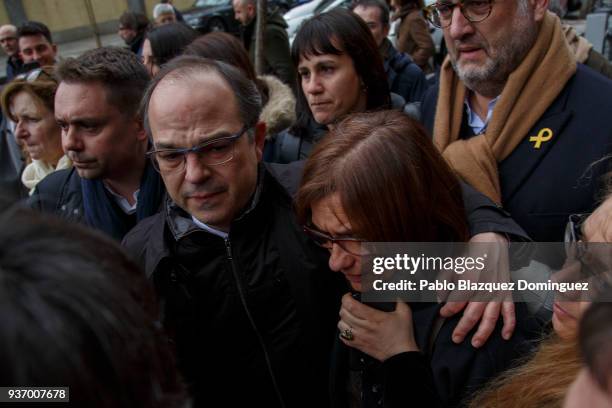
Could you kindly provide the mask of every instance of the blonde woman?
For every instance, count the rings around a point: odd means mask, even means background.
[[[61,128],[57,125],[54,115],[54,98],[57,87],[57,83],[49,73],[42,69],[37,69],[27,74],[19,76],[5,87],[1,96],[1,104],[5,115],[15,123],[15,137],[29,157],[29,161],[22,174],[22,182],[29,189],[31,194],[38,183],[49,174],[57,170],[68,168],[72,166],[70,159],[64,155],[61,144]]]

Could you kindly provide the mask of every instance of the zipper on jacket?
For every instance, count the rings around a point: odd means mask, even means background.
[[[234,264],[229,236],[224,240],[228,259],[230,263],[232,271],[237,287],[240,299],[248,319],[251,325],[254,330],[263,351],[265,360],[270,374],[274,389],[281,407],[285,408],[286,407],[275,376],[267,349],[263,338],[257,327],[255,322],[249,310],[244,293],[244,291],[240,277],[234,265]]]

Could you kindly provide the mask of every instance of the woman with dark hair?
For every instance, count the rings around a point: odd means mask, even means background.
[[[241,42],[235,37],[229,34],[220,32],[213,32],[198,38],[185,48],[184,55],[194,55],[224,62],[241,70],[245,76],[256,84],[261,95],[263,108],[259,119],[266,124],[266,140],[270,140],[276,134],[292,125],[295,120],[295,98],[291,89],[276,77],[269,75],[256,76],[255,71],[251,63],[247,52]]]
[[[435,54],[435,46],[429,31],[429,26],[426,20],[422,16],[420,11],[423,7],[423,0],[392,0],[392,6],[396,9],[393,20],[400,20],[400,23],[397,34],[397,47],[398,51],[407,53],[411,56],[416,64],[427,74],[432,71],[428,60]]]
[[[150,30],[146,35],[143,45],[142,56],[143,62],[152,77],[159,71],[161,66],[173,58],[181,54],[186,46],[198,37],[199,33],[183,23],[172,23],[158,26]]]
[[[296,198],[296,211],[307,232],[317,243],[330,251],[329,265],[332,270],[342,272],[354,292],[362,292],[365,288],[361,276],[363,242],[465,242],[469,238],[459,181],[431,143],[422,127],[404,114],[395,110],[351,115],[332,127],[329,136],[319,143],[306,163],[302,183]],[[452,332],[461,315],[445,319],[439,317],[440,304],[396,302],[394,311],[384,312],[359,302],[349,293],[343,296],[338,327],[340,335],[334,351],[330,389],[333,407],[397,407],[416,406],[420,407],[455,406],[497,372],[507,367],[519,354],[527,336],[531,335],[522,305],[517,305],[517,328],[511,340],[502,340],[500,324],[482,348],[474,349],[467,340],[457,344],[452,341]]]
[[[305,22],[298,32],[293,43],[291,52],[294,65],[298,72],[298,82],[296,111],[297,121],[291,129],[278,135],[274,145],[268,146],[263,160],[278,162],[287,162],[299,160],[308,156],[314,143],[318,142],[334,124],[348,114],[352,113],[392,108],[392,102],[381,55],[369,29],[363,20],[351,11],[343,8],[339,8],[316,16]],[[403,99],[400,101],[397,107],[403,107]]]
[[[154,293],[143,272],[124,254],[119,246],[110,239],[83,227],[42,216],[21,207],[0,214],[0,319],[3,323],[0,329],[0,383],[18,387],[69,387],[64,399],[70,401],[70,406],[96,408],[180,408],[185,406],[185,388],[179,376],[168,341],[156,322],[158,312]]]

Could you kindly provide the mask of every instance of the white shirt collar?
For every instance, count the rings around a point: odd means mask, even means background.
[[[473,131],[477,135],[483,133],[486,129],[490,120],[495,106],[498,101],[499,96],[496,97],[489,102],[488,105],[486,120],[483,121],[472,109],[470,105],[469,98],[469,93],[467,94],[464,102],[468,116],[468,124]]]
[[[195,224],[200,228],[212,234],[220,237],[224,239],[227,239],[228,235],[228,233],[211,227],[202,222],[193,216],[192,215],[192,219]]]
[[[130,215],[135,213],[137,209],[139,189],[133,193],[134,204],[130,205],[128,200],[126,198],[112,190],[112,188],[104,183],[103,183],[105,188],[112,196],[116,203],[117,203],[124,213]]]

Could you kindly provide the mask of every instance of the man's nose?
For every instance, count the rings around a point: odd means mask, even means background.
[[[84,147],[81,137],[75,132],[74,128],[70,127],[66,130],[62,130],[62,147],[65,152],[70,151],[83,151]]]
[[[198,154],[192,153],[188,153],[185,157],[185,173],[184,177],[185,181],[194,184],[200,184],[210,177],[211,172],[208,166],[202,163],[202,161]]]
[[[474,33],[474,28],[472,24],[464,15],[461,10],[460,6],[456,5],[452,11],[450,27],[448,27],[449,33],[452,39],[457,40],[462,38],[466,35]]]

